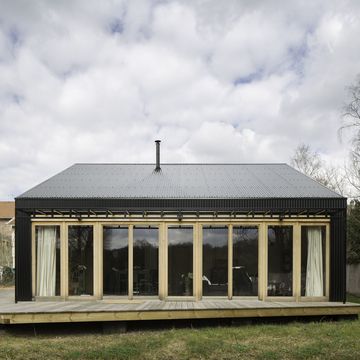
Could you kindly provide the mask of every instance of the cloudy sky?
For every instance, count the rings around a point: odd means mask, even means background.
[[[338,141],[337,129],[341,126],[341,108],[346,98],[346,87],[352,83],[360,72],[360,2],[323,0],[301,1],[181,0],[175,1],[136,0],[122,1],[40,1],[0,0],[0,200],[11,199],[38,183],[76,162],[154,162],[154,139],[162,139],[162,162],[287,162],[300,141],[308,144],[326,159],[341,164],[346,156],[347,143]]]

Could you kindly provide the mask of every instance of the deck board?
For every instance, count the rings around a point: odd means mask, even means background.
[[[360,311],[360,305],[351,303],[323,302],[302,302],[276,301],[211,299],[199,301],[189,301],[173,300],[169,301],[147,300],[131,302],[127,301],[110,300],[62,301],[50,302],[40,301],[34,302],[0,303],[0,323],[8,324],[15,323],[63,322],[100,321],[112,321],[123,320],[127,321],[138,320],[173,319],[212,318],[260,317],[281,316],[341,315],[358,315]]]

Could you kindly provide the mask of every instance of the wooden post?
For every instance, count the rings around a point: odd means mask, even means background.
[[[133,225],[129,225],[128,230],[128,296],[129,300],[133,299],[133,231],[134,227]]]
[[[294,295],[296,302],[300,301],[301,293],[301,226],[297,223],[293,225],[293,297]]]
[[[159,296],[160,300],[165,300],[167,296],[167,227],[165,223],[161,223],[159,226]]]
[[[231,223],[228,227],[228,299],[231,300],[233,296],[233,244],[233,226]]]
[[[259,224],[258,241],[258,276],[259,274],[258,281],[258,288],[259,300],[265,300],[267,296],[267,224],[263,222]]]

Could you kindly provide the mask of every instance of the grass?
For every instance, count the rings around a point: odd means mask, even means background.
[[[359,303],[360,305],[360,297],[352,294],[350,294],[348,292],[347,296],[347,300],[348,302]]]
[[[212,359],[216,360],[237,359],[360,359],[360,320],[348,321],[305,323],[246,325],[235,327],[211,327],[194,329],[190,328],[150,331],[136,331],[123,334],[115,334],[105,335],[97,334],[48,335],[33,336],[10,333],[0,334],[0,359],[7,359],[145,359]]]

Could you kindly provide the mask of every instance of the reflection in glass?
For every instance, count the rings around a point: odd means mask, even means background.
[[[325,284],[325,253],[326,249],[325,242],[326,226],[302,226],[301,229],[301,296],[324,296]]]
[[[182,228],[169,227],[168,230],[168,296],[192,296],[193,292],[193,227],[180,227]]]
[[[227,296],[228,292],[227,284],[228,282],[228,237],[228,229],[225,227],[203,227],[203,276],[202,280],[203,288],[203,296]]]
[[[158,228],[148,228],[134,227],[133,262],[133,295],[158,295]]]
[[[93,295],[93,226],[69,226],[68,229],[69,271],[69,295]]]
[[[258,292],[258,231],[257,227],[233,227],[233,296],[257,296]]]
[[[292,226],[270,226],[268,229],[268,296],[292,296],[293,291],[292,288],[293,260],[293,233]]]
[[[104,226],[103,231],[103,291],[104,295],[128,295],[128,227],[122,228],[118,227]]]
[[[56,296],[60,295],[60,226],[36,226],[35,230],[36,246],[36,296]]]

